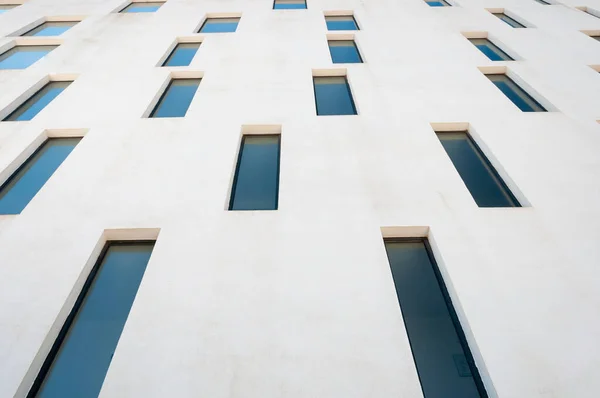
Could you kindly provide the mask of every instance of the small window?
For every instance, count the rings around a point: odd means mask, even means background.
[[[514,19],[501,12],[502,13],[494,13],[492,14],[510,26],[514,28],[525,28],[527,27],[518,22]]]
[[[451,6],[447,1],[443,0],[425,0],[426,3],[431,7],[447,7]]]
[[[346,30],[350,31],[351,30],[359,30],[358,24],[352,15],[347,16],[325,16],[326,23],[327,29],[333,31]]]
[[[28,397],[98,397],[119,340],[126,323],[152,253],[155,241],[108,241],[97,262],[89,273],[74,305],[64,323],[30,390]]]
[[[184,117],[186,114],[188,109],[200,83],[201,79],[172,79],[150,116],[151,118],[174,117]]]
[[[50,138],[33,154],[24,163],[0,188],[0,214],[19,214],[28,204],[63,162],[79,142],[82,138]]]
[[[313,77],[313,78],[317,115],[356,115],[357,113],[349,85],[345,76],[329,76],[327,77]]]
[[[482,38],[468,40],[475,46],[492,61],[512,61],[513,59],[488,39]]]
[[[31,30],[23,34],[22,36],[42,36],[46,37],[51,36],[58,36],[65,32],[78,23],[74,21],[52,21],[48,22],[45,22]]]
[[[473,198],[479,207],[520,207],[519,203],[502,180],[492,165],[468,133],[469,132],[436,132],[440,141]]]
[[[24,69],[30,66],[53,50],[59,46],[53,45],[43,45],[39,46],[16,46],[12,48],[0,55],[0,69]]]
[[[361,63],[363,62],[359,52],[353,40],[329,40],[328,44],[333,64],[334,63]]]
[[[119,12],[121,13],[152,13],[157,11],[165,2],[133,2]]]
[[[278,202],[279,169],[280,157],[280,135],[243,135],[241,143],[230,202],[229,210],[277,210]]]
[[[0,15],[9,11],[14,8],[19,6],[20,5],[6,4],[0,4]]]
[[[180,43],[176,45],[176,46],[163,64],[162,66],[188,66],[191,62],[195,55],[201,43]]]
[[[484,398],[488,397],[442,275],[436,263],[427,239],[385,239],[384,243],[400,309],[424,396],[428,398]]]
[[[7,117],[2,121],[27,121],[32,119],[51,102],[70,85],[73,81],[55,81],[47,84],[41,89],[29,98]]]
[[[201,28],[199,32],[202,33],[216,33],[231,32],[235,32],[239,23],[240,19],[239,17],[234,17],[232,18],[207,18]]]
[[[487,74],[486,76],[521,110],[524,112],[546,112],[546,109],[534,99],[525,91],[505,74]]]
[[[274,0],[273,9],[305,9],[307,8],[305,0]]]

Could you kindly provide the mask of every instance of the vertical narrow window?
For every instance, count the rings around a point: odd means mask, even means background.
[[[119,12],[121,13],[153,13],[157,11],[164,3],[162,2],[133,2]]]
[[[329,40],[328,43],[329,49],[333,63],[363,63],[362,59],[354,41],[352,40]]]
[[[512,61],[513,59],[488,39],[484,38],[475,38],[473,39],[469,39],[469,41],[492,61]]]
[[[229,206],[229,210],[277,210],[278,206],[279,167],[280,161],[280,135],[243,135],[241,144],[234,179],[231,197]]]
[[[51,36],[58,36],[65,32],[78,23],[73,21],[52,21],[48,22],[45,22],[29,31],[23,34],[22,36],[42,36],[46,37]]]
[[[172,117],[184,117],[188,109],[200,83],[201,79],[173,79],[169,84],[150,116],[151,118]]]
[[[447,1],[443,0],[425,0],[426,3],[431,7],[447,7],[451,6]]]
[[[213,33],[236,32],[240,19],[239,17],[233,17],[231,18],[207,18],[198,32],[203,33]]]
[[[385,246],[395,286],[400,307],[423,392],[424,398],[446,398],[450,397],[471,398],[488,398],[462,329],[440,273],[426,240],[422,239],[413,240],[385,240]]]
[[[73,81],[54,81],[47,84],[23,103],[19,107],[2,121],[27,121],[32,119],[51,102],[70,85]]]
[[[154,242],[108,242],[96,264],[91,271],[78,297],[36,379],[28,397],[97,397],[100,391],[144,274],[154,246]]]
[[[51,138],[41,145],[39,149],[23,163],[19,169],[0,187],[0,214],[19,214],[27,205],[53,174],[72,151],[82,138]]]
[[[313,81],[314,87],[317,115],[356,115],[357,113],[349,85],[345,76],[330,76],[328,77],[313,77]]]
[[[12,48],[0,55],[0,69],[24,69],[33,64],[59,46],[49,45],[27,46],[16,46]]]
[[[498,13],[493,13],[494,17],[495,16],[510,26],[514,28],[526,28],[526,26],[518,22],[514,19],[508,16],[502,12]]]
[[[305,0],[274,0],[273,9],[305,9],[307,8]]]
[[[438,132],[436,133],[440,141],[473,198],[479,207],[522,207],[510,191],[495,169],[467,132],[464,132]]]
[[[331,31],[348,30],[359,30],[358,24],[352,15],[346,15],[344,16],[325,16],[326,23],[327,29]]]
[[[178,43],[165,61],[162,66],[188,66],[191,62],[200,46],[200,43]]]
[[[546,112],[547,110],[511,79],[505,74],[486,74],[490,81],[499,88],[501,92],[517,106],[522,112]]]

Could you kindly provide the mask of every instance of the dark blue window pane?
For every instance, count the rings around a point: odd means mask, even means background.
[[[359,30],[358,26],[357,26],[356,22],[352,16],[325,16],[327,28],[329,30]]]
[[[472,140],[466,132],[442,132],[437,134],[443,146],[459,174],[479,207],[520,207],[520,205],[508,189],[486,157]]]
[[[78,22],[46,22],[22,35],[24,36],[58,36],[65,32],[75,25]]]
[[[402,314],[423,392],[424,398],[486,398],[487,396],[455,312],[438,269],[431,259],[428,250],[423,241],[386,241],[385,246]]]
[[[191,62],[197,51],[201,43],[179,43],[175,48],[164,63],[163,66],[188,66]]]
[[[362,63],[362,60],[354,41],[350,40],[346,41],[338,40],[328,42],[329,48],[333,63]]]
[[[546,109],[529,95],[513,81],[504,74],[491,74],[486,76],[521,110],[525,112],[546,112]]]
[[[503,13],[493,13],[493,15],[497,17],[510,26],[514,28],[525,28],[525,26],[508,16]]]
[[[492,61],[509,61],[513,60],[512,58],[495,45],[488,39],[469,39],[471,42],[473,44]]]
[[[306,9],[306,2],[303,0],[275,0],[274,4],[273,9]]]
[[[16,46],[3,53],[0,57],[0,69],[23,69],[28,67],[56,48],[58,46]]]
[[[247,135],[243,137],[235,175],[229,209],[234,210],[276,210],[278,205],[279,164],[280,144],[280,135]]]
[[[450,4],[442,0],[432,0],[430,1],[426,1],[427,4],[432,7],[441,7],[450,6]]]
[[[184,117],[196,92],[201,79],[173,79],[165,91],[152,113],[150,117]]]
[[[152,13],[157,11],[164,3],[162,2],[134,2],[122,10],[121,13]]]
[[[353,115],[357,114],[349,86],[345,77],[313,77],[314,85],[317,115]]]
[[[55,82],[51,82],[47,84],[40,90],[32,96],[7,117],[3,121],[27,121],[32,119],[70,85],[73,82],[67,81],[60,81]]]
[[[200,33],[214,33],[231,32],[235,32],[239,23],[240,18],[208,18],[200,29]]]
[[[50,366],[45,375],[39,374],[44,379],[35,396],[39,398],[78,397],[94,397],[98,396],[140,284],[155,243],[141,243],[110,243],[103,257],[91,273],[70,316],[64,326],[61,335],[65,332],[64,338],[59,337],[55,346],[58,350],[48,358]]]
[[[22,211],[71,152],[79,142],[81,138],[56,138],[47,140],[9,179],[0,189],[0,214],[18,214]]]

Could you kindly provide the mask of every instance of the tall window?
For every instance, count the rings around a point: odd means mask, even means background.
[[[207,18],[200,29],[199,33],[216,33],[235,32],[241,19],[238,17],[232,17],[230,18]]]
[[[162,66],[188,66],[191,62],[199,48],[200,43],[178,43],[165,61]]]
[[[524,90],[505,74],[488,74],[486,75],[495,86],[499,88],[502,93],[516,105],[522,112],[546,112],[546,109],[540,104]]]
[[[12,48],[0,55],[0,69],[24,69],[33,64],[59,46],[49,45],[27,46],[16,46]]]
[[[66,320],[30,391],[29,397],[94,397],[98,396],[148,263],[154,246],[154,242],[108,242],[96,264],[91,271],[73,308]]]
[[[42,36],[46,37],[51,36],[58,36],[65,32],[78,23],[73,21],[48,21],[50,22],[45,22],[29,31],[23,34],[22,36]]]
[[[330,76],[328,77],[313,77],[313,81],[315,96],[317,115],[356,115],[357,113],[349,85],[345,76]]]
[[[326,23],[327,29],[331,31],[348,30],[348,31],[353,30],[359,30],[358,24],[352,15],[342,15],[340,16],[325,16]]]
[[[51,102],[70,85],[73,81],[52,81],[47,84],[41,89],[33,95],[2,121],[27,121],[32,119]]]
[[[475,38],[473,39],[469,39],[469,41],[492,61],[512,61],[513,59],[487,38]]]
[[[307,8],[305,0],[274,0],[273,7],[273,9],[305,9]]]
[[[448,293],[443,279],[427,243],[425,239],[397,240],[385,240],[385,246],[394,282],[399,303],[422,389],[425,398],[488,398],[472,356],[460,323]]]
[[[237,163],[232,192],[229,206],[229,210],[276,210],[278,206],[279,167],[280,159],[280,135],[243,135]]]
[[[362,63],[363,61],[354,41],[352,40],[329,40],[328,43],[329,49],[333,63]]]
[[[184,117],[188,109],[200,83],[201,79],[173,79],[169,84],[150,116],[151,118],[174,117]]]
[[[525,28],[527,27],[514,19],[508,16],[502,12],[498,13],[493,13],[494,17],[495,16],[510,26],[514,28]]]
[[[443,0],[425,0],[426,3],[431,7],[447,7],[451,6],[447,1]]]
[[[121,13],[153,13],[157,11],[165,2],[133,2],[119,12]]]

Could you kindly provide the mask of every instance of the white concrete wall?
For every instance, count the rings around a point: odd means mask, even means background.
[[[89,129],[88,134],[21,214],[0,219],[0,397],[23,396],[66,313],[104,230],[123,228],[161,228],[159,238],[105,381],[101,397],[273,397],[416,398],[422,396],[379,229],[385,226],[429,226],[432,245],[491,397],[512,398],[596,398],[600,390],[600,244],[600,75],[588,65],[600,65],[600,43],[578,31],[600,29],[600,20],[573,8],[580,5],[600,10],[600,0],[565,0],[563,5],[543,6],[531,0],[455,0],[452,8],[430,8],[420,0],[308,0],[308,11],[273,11],[271,0],[170,0],[155,14],[126,15],[110,13],[125,3],[120,0],[32,0],[0,17],[0,47],[14,40],[6,36],[45,17],[75,15],[86,18],[60,38],[62,46],[26,70],[0,72],[0,112],[48,74],[78,74],[76,81],[31,122],[0,122],[0,170],[18,164],[45,129]],[[279,124],[283,127],[279,210],[274,212],[225,212],[242,125]],[[242,12],[236,34],[207,34],[189,70],[205,74],[185,119],[141,119],[171,71],[154,67],[178,36],[191,36],[207,13]],[[490,209],[478,208],[433,132],[430,123],[466,122],[508,183],[532,207]],[[331,68],[323,10],[353,10],[362,30],[354,34],[366,63],[346,66],[359,116],[316,117],[310,70]],[[546,113],[522,113],[491,84],[477,67],[504,65],[555,111]],[[492,63],[459,33],[471,31],[485,31],[519,60],[507,63]],[[503,8],[536,28],[512,29],[484,9]]]

